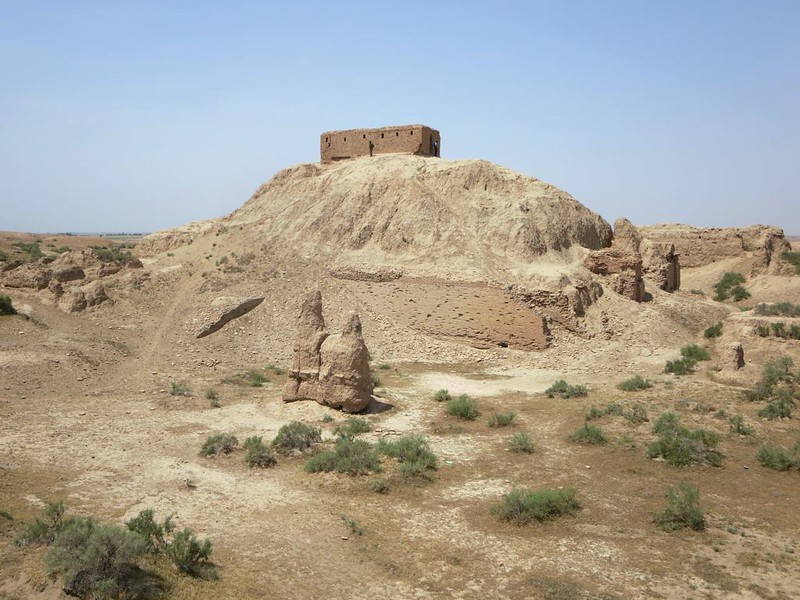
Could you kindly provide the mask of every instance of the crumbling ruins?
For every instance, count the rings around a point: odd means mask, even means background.
[[[357,129],[325,132],[320,135],[320,154],[322,164],[362,156],[372,156],[376,154],[398,153],[405,152],[421,156],[441,157],[441,141],[439,131],[423,125],[406,125],[369,129]]]
[[[293,349],[292,362],[282,396],[284,402],[311,400],[350,413],[360,412],[366,408],[370,401],[373,388],[369,365],[369,353],[362,337],[360,319],[355,312],[351,312],[341,333],[332,335],[326,331],[322,310],[322,300],[320,291],[314,291],[304,298],[297,321],[297,332]]]

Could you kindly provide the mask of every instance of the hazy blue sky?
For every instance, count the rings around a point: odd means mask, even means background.
[[[610,221],[622,215],[639,224],[672,221],[712,227],[769,223],[800,235],[800,1],[796,0],[599,0],[507,1],[295,2],[142,0],[0,0],[0,229],[39,231],[149,231],[225,214],[243,204],[255,188],[285,166],[319,159],[319,134],[324,130],[422,123],[441,130],[443,158],[484,158],[555,184]]]

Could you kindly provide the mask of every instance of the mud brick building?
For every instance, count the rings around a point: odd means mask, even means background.
[[[321,163],[327,163],[362,156],[390,153],[410,153],[423,156],[439,157],[441,150],[440,132],[436,130],[422,125],[403,125],[405,126],[387,127],[372,129],[359,129],[324,132],[320,138],[320,147]]]

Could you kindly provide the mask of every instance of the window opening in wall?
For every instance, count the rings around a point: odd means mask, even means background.
[[[381,138],[384,138],[384,133],[381,133]]]
[[[396,136],[399,136],[399,132],[396,131]]]
[[[345,137],[343,139],[345,142],[347,138]]]
[[[410,135],[413,136],[413,131],[410,131]]]
[[[329,142],[329,138],[327,136],[325,139],[326,142]]]
[[[366,139],[366,134],[363,134],[363,139]]]

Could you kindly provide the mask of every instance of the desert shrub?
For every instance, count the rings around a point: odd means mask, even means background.
[[[267,371],[271,372],[276,375],[284,375],[286,371],[282,368],[272,363],[268,363],[270,364],[265,365],[264,370]]]
[[[382,381],[379,375],[379,374],[372,372],[371,374],[371,378],[373,386],[373,387],[377,388],[381,386],[382,385]]]
[[[31,523],[27,524],[23,530],[15,540],[15,544],[18,546],[39,545],[52,543],[58,533],[64,525],[64,515],[66,510],[66,506],[62,500],[47,502],[41,517],[36,517]]]
[[[648,446],[647,453],[650,458],[663,457],[668,464],[675,466],[686,466],[696,463],[720,466],[722,461],[723,455],[715,449],[719,442],[719,435],[715,432],[702,429],[690,430],[684,427],[680,422],[680,418],[674,413],[668,412],[663,414],[657,419],[652,431],[661,437]]]
[[[439,389],[434,395],[434,400],[438,402],[447,402],[453,399],[447,389]]]
[[[768,316],[777,316],[800,317],[800,304],[794,304],[790,302],[781,302],[777,303],[757,303],[752,312],[757,315]]]
[[[699,491],[697,487],[687,482],[681,482],[677,487],[668,489],[666,496],[667,504],[664,510],[656,515],[655,519],[657,524],[665,531],[670,532],[683,528],[689,528],[696,531],[705,531],[706,521],[704,513],[699,504]]]
[[[171,386],[170,393],[171,396],[187,396],[191,394],[190,390],[186,384],[179,382],[171,382]]]
[[[175,527],[171,516],[166,517],[163,522],[159,523],[155,518],[153,509],[144,509],[137,516],[125,522],[126,527],[131,531],[139,535],[144,541],[147,551],[154,554],[164,549],[167,545],[167,536],[173,532]]]
[[[209,401],[210,406],[214,408],[219,408],[221,405],[217,392],[212,388],[206,390],[205,396]]]
[[[599,408],[593,405],[587,412],[585,419],[586,421],[595,420],[601,418],[607,414],[603,408]]]
[[[251,387],[263,387],[264,384],[269,382],[269,378],[263,370],[257,369],[252,369],[247,372],[245,377],[246,383]]]
[[[334,421],[334,419],[331,414],[327,414],[322,418],[322,422],[325,423],[329,423]]]
[[[387,363],[383,362],[383,363],[378,364],[377,368],[383,370],[388,370],[392,367]]]
[[[405,475],[424,475],[429,471],[437,470],[437,460],[435,454],[431,451],[427,441],[423,436],[410,434],[393,441],[380,440],[377,446],[377,452],[397,459],[401,463],[400,472]]]
[[[251,436],[246,439],[244,443],[244,447],[246,451],[244,460],[248,467],[255,468],[266,468],[274,466],[277,462],[269,446],[264,445],[261,436]]]
[[[24,253],[28,254],[29,258],[34,259],[40,258],[44,255],[38,242],[32,242],[28,243],[24,242],[16,242],[12,244],[12,245],[20,249]]]
[[[458,398],[450,400],[446,405],[446,413],[457,418],[465,420],[475,420],[479,414],[477,408],[477,404],[467,394],[461,394]]]
[[[388,482],[382,478],[373,480],[370,484],[370,490],[376,493],[383,494],[387,494],[390,490],[390,486]]]
[[[321,442],[321,430],[301,422],[293,421],[280,428],[271,443],[272,447],[277,451],[283,454],[288,454],[295,450],[304,451],[311,447],[313,444]]]
[[[8,295],[0,294],[0,316],[7,315],[13,315],[18,313],[13,306],[11,299]]]
[[[567,399],[575,397],[583,397],[589,395],[586,386],[582,385],[570,385],[564,380],[557,380],[554,384],[549,387],[545,392],[550,399],[557,395],[563,399]]]
[[[758,324],[756,327],[757,332],[760,337],[768,337],[770,334],[770,329],[768,325],[762,324]]]
[[[191,529],[186,528],[174,535],[173,540],[165,547],[165,553],[181,572],[194,576],[216,578],[217,574],[215,565],[211,562],[212,544],[209,539],[199,540]]]
[[[759,463],[768,468],[780,471],[786,471],[792,468],[796,468],[800,469],[800,439],[791,450],[786,449],[764,444],[759,447],[757,456]]]
[[[753,434],[754,432],[753,428],[745,423],[744,418],[740,415],[735,415],[730,417],[729,421],[730,429],[730,434],[743,435],[748,436]]]
[[[781,254],[781,258],[789,263],[795,267],[796,274],[800,275],[800,251],[785,251]]]
[[[208,437],[201,447],[200,456],[209,457],[219,454],[228,454],[232,452],[238,444],[238,439],[232,434],[219,433]]]
[[[134,260],[134,257],[131,252],[123,250],[116,246],[107,247],[99,246],[92,246],[92,251],[99,260],[103,262],[115,263],[120,265],[125,264]]]
[[[488,423],[489,427],[504,427],[512,425],[515,421],[517,416],[515,412],[508,412],[504,413],[492,413],[488,419]]]
[[[757,415],[768,420],[772,420],[791,417],[792,411],[796,403],[792,398],[785,394],[781,394],[773,399],[763,408],[757,411]]]
[[[723,301],[733,297],[736,302],[751,295],[741,286],[747,280],[742,273],[734,272],[725,272],[718,283],[714,285],[715,293],[714,300],[719,301]]]
[[[582,444],[596,445],[606,443],[607,439],[603,431],[597,427],[586,423],[571,435],[570,439],[574,442]]]
[[[665,365],[665,372],[677,375],[685,375],[693,372],[696,361],[690,358],[683,358],[672,361],[667,361]]]
[[[61,576],[63,589],[69,595],[84,599],[93,598],[146,598],[152,590],[153,582],[138,566],[138,562],[147,551],[146,544],[142,537],[122,527],[97,523],[93,518],[72,518],[67,521],[57,535],[45,557],[48,573],[53,576]]]
[[[335,427],[334,434],[339,437],[345,437],[351,439],[355,438],[357,435],[371,431],[372,427],[368,421],[362,418],[354,417],[355,418],[350,418],[344,423]]]
[[[520,453],[527,453],[529,454],[534,452],[534,446],[528,434],[520,431],[509,438],[509,451]]]
[[[632,405],[629,409],[623,412],[623,417],[630,422],[635,424],[640,423],[649,422],[649,417],[647,411],[644,405],[637,403]]]
[[[381,472],[381,467],[377,453],[374,447],[365,441],[356,439],[340,438],[335,443],[333,450],[324,451],[309,458],[304,467],[305,471],[310,473],[334,471],[351,475],[365,475],[371,472]]]
[[[697,362],[710,360],[711,356],[708,350],[696,344],[691,344],[681,348],[681,354],[686,359],[690,359]]]
[[[705,292],[703,290],[699,289],[690,289],[689,292],[690,293],[694,295],[698,295],[703,296],[705,295]]]
[[[618,387],[623,391],[636,391],[654,387],[651,382],[639,375],[637,375],[620,383]]]
[[[551,518],[574,515],[581,508],[575,497],[577,491],[572,487],[563,489],[544,489],[536,490],[516,489],[504,495],[502,503],[492,507],[492,513],[502,520],[509,521],[518,525],[523,525],[533,520],[541,522]]]
[[[720,321],[715,324],[709,327],[704,330],[704,338],[715,338],[721,336],[723,327],[723,323]]]

